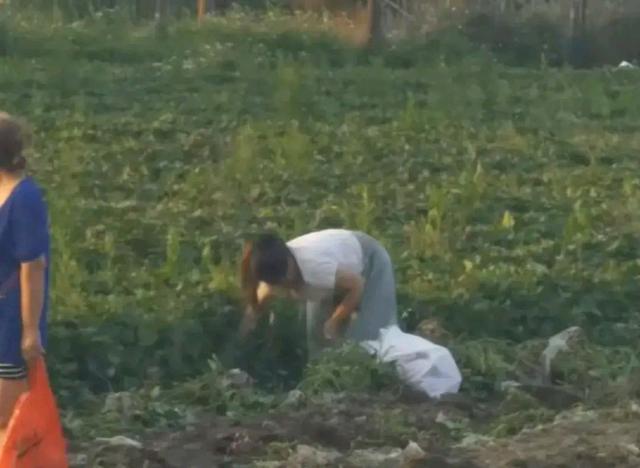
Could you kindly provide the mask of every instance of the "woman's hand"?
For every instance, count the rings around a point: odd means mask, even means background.
[[[348,321],[358,305],[362,296],[364,285],[364,280],[360,275],[349,271],[341,270],[337,270],[336,274],[335,287],[337,290],[344,291],[345,295],[342,301],[337,307],[330,319],[328,319],[324,326],[324,335],[327,340],[336,340],[343,333],[343,327]]]
[[[327,320],[324,325],[324,335],[327,340],[334,341],[338,339],[340,335],[341,327],[341,320],[337,317],[334,316]]]
[[[245,311],[243,319],[240,326],[240,333],[241,337],[245,337],[255,329],[257,324],[258,316],[255,310],[251,307],[247,307]]]
[[[21,310],[22,326],[21,349],[23,358],[28,366],[44,353],[39,328],[41,313],[43,309],[45,296],[45,273],[47,264],[47,260],[43,254],[35,260],[21,264],[20,273],[21,295]]]
[[[21,346],[22,356],[28,366],[45,353],[41,343],[40,333],[38,329],[25,329],[22,335]]]

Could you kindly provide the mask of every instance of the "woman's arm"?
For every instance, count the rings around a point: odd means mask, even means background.
[[[27,365],[43,353],[39,326],[45,302],[45,292],[46,272],[48,259],[47,255],[49,243],[49,221],[46,206],[39,190],[32,184],[26,182],[18,188],[11,209],[10,220],[14,245],[14,256],[20,264],[19,278],[20,282],[21,319],[22,323],[21,350]]]
[[[259,314],[267,303],[273,296],[273,292],[269,286],[264,283],[257,281],[252,272],[250,263],[252,250],[252,242],[247,242],[244,247],[243,256],[241,264],[241,282],[247,306],[246,306],[243,319],[241,326],[241,334],[245,335],[255,328]]]
[[[21,302],[22,334],[22,341],[21,345],[23,357],[27,363],[31,362],[42,354],[43,350],[42,348],[39,327],[41,315],[44,306],[45,296],[46,257],[41,256],[35,260],[22,263],[20,270]]]
[[[254,276],[250,266],[250,262],[252,249],[252,244],[248,242],[245,245],[241,266],[241,283],[247,306],[256,312],[260,311],[273,295],[273,292],[267,284],[257,281]]]
[[[336,271],[335,289],[346,292],[343,299],[336,308],[332,316],[325,324],[325,335],[327,339],[334,339],[337,337],[340,325],[346,321],[356,309],[360,302],[364,287],[364,279],[359,274],[343,270]]]
[[[242,257],[240,274],[241,278],[241,286],[247,306],[253,309],[257,309],[258,305],[257,289],[258,283],[251,270],[251,259],[253,244],[248,240],[244,245]]]

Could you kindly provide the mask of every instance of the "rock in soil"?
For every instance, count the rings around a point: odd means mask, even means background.
[[[124,468],[136,467],[157,468],[179,468],[174,465],[168,463],[159,453],[154,450],[139,448],[129,445],[120,445],[104,444],[95,448],[88,454],[86,467],[95,467]]]
[[[315,448],[307,445],[299,445],[296,449],[295,453],[288,459],[286,466],[288,468],[315,468],[335,466],[335,464],[342,456],[339,452],[331,450]]]
[[[587,411],[576,409],[562,414],[554,421],[531,430],[525,430],[513,438],[490,441],[479,440],[475,448],[464,452],[466,456],[485,468],[510,468],[514,467],[533,468],[552,468],[569,467],[592,468],[630,468],[640,466],[640,426],[635,418],[631,418],[623,411]]]
[[[346,459],[350,466],[354,467],[370,468],[396,468],[402,465],[402,450],[395,448],[376,448],[374,449],[368,449],[356,450]]]
[[[289,392],[286,398],[283,402],[281,406],[284,408],[297,408],[302,407],[306,400],[305,394],[301,391],[296,389]]]
[[[542,375],[542,383],[547,384],[551,384],[551,372],[552,362],[559,353],[570,351],[576,344],[583,335],[582,328],[573,326],[549,338],[547,346],[541,355]]]

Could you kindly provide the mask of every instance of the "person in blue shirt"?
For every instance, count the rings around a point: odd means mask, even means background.
[[[48,277],[50,242],[47,208],[41,191],[33,179],[27,176],[24,152],[26,141],[25,128],[12,116],[0,112],[0,447],[4,439],[4,432],[12,414],[16,402],[20,395],[28,389],[27,376],[27,367],[43,353],[47,338],[46,322],[48,295]]]

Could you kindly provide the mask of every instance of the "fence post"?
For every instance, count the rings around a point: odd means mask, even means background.
[[[168,25],[169,17],[168,19],[169,9],[169,0],[156,0],[155,11],[156,31],[160,37],[166,37],[168,33]]]
[[[378,45],[384,41],[382,10],[383,6],[381,0],[368,0],[369,38],[369,45],[375,46]]]
[[[198,23],[202,23],[205,14],[206,8],[206,0],[197,0],[197,15]]]
[[[588,0],[573,0],[571,6],[570,20],[571,22],[570,26],[571,36],[576,37],[580,36],[585,34],[587,26],[587,14]]]
[[[569,20],[568,49],[567,57],[570,63],[576,66],[583,66],[587,65],[589,52],[589,47],[587,35],[588,24],[588,0],[571,0]]]

